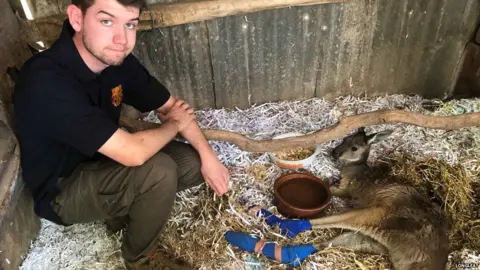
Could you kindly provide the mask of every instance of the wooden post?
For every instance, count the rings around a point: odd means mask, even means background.
[[[228,16],[247,13],[293,6],[301,6],[345,2],[349,0],[204,0],[202,1],[196,1],[169,3],[152,4],[141,14],[140,19],[139,30],[147,30],[155,28],[171,26],[213,19]],[[30,43],[34,43],[40,40],[47,44],[56,39],[60,32],[63,21],[66,19],[66,14],[58,14],[42,18],[37,18],[32,21],[25,21],[25,33]]]

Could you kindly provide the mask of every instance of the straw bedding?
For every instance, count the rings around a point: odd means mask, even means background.
[[[304,232],[293,239],[287,239],[258,219],[250,215],[239,201],[243,199],[278,213],[272,203],[274,180],[282,174],[292,172],[273,165],[266,153],[253,153],[242,151],[232,144],[220,141],[210,141],[220,160],[230,169],[232,188],[225,197],[217,197],[209,187],[204,185],[179,193],[172,214],[159,241],[160,245],[175,257],[186,261],[202,269],[261,269],[285,269],[285,266],[255,255],[240,251],[227,244],[223,237],[224,231],[231,230],[248,232],[283,245],[323,241],[339,234],[340,230],[321,230]],[[480,127],[473,127],[450,131],[427,129],[411,125],[399,124],[366,127],[367,133],[390,128],[395,132],[386,140],[372,147],[370,162],[384,165],[404,182],[418,187],[420,191],[433,200],[443,203],[452,227],[450,235],[453,250],[449,262],[449,269],[457,269],[454,265],[458,263],[470,263],[480,265],[480,161]],[[312,99],[304,101],[289,101],[256,105],[244,110],[236,109],[203,110],[197,111],[197,119],[202,128],[217,129],[234,131],[256,139],[269,139],[277,135],[289,132],[311,132],[330,126],[344,116],[386,108],[407,110],[436,115],[449,115],[480,111],[480,100],[473,99],[444,102],[423,99],[417,96],[391,95],[373,98],[347,96],[330,101],[322,99]],[[20,269],[123,269],[120,257],[121,233],[115,235],[108,233],[101,222],[75,225],[65,229],[42,219],[42,229]],[[385,256],[356,253],[341,248],[327,248],[306,259],[300,269],[387,269],[391,267]],[[321,145],[322,151],[312,164],[305,169],[321,178],[338,174],[337,167],[329,155],[330,150],[339,143],[340,139]],[[344,206],[342,200],[333,197],[333,205],[327,212],[334,213]],[[150,114],[144,120],[158,122],[154,115]]]

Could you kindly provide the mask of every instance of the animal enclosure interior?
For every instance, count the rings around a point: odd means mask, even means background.
[[[236,132],[253,140],[268,140],[291,132],[304,134],[325,130],[346,117],[383,109],[400,110],[434,116],[465,116],[470,113],[480,113],[480,2],[476,0],[354,0],[296,1],[316,4],[287,6],[290,1],[268,0],[217,0],[223,3],[232,3],[228,13],[191,19],[196,13],[211,12],[216,8],[189,11],[187,3],[201,5],[216,2],[207,0],[148,0],[149,5],[164,4],[141,16],[134,53],[148,71],[167,87],[172,94],[185,100],[195,108],[197,121],[202,129]],[[264,256],[243,251],[227,242],[224,235],[228,230],[244,232],[281,245],[319,244],[347,231],[338,229],[318,229],[305,231],[292,239],[283,236],[279,229],[268,226],[262,218],[253,216],[243,203],[255,204],[281,216],[274,203],[274,183],[281,176],[295,172],[310,173],[321,179],[339,177],[339,166],[330,153],[342,141],[341,137],[315,145],[319,151],[312,163],[301,169],[287,169],[277,166],[268,152],[247,151],[230,141],[214,140],[208,141],[230,172],[232,188],[224,197],[217,197],[207,183],[177,194],[173,212],[158,242],[163,251],[202,270],[219,269],[288,269],[286,265],[268,259]],[[385,171],[385,181],[395,181],[415,187],[425,198],[440,205],[448,220],[450,248],[447,270],[480,269],[480,124],[458,129],[435,129],[400,122],[365,126],[367,134],[392,128],[393,132],[387,139],[372,146],[368,164]],[[0,192],[7,190],[0,212],[0,269],[20,263],[20,270],[66,269],[71,270],[125,270],[121,255],[122,232],[110,233],[102,221],[63,227],[42,219],[26,218],[34,208],[30,199],[9,212],[4,207],[15,204],[23,187],[19,175],[0,180]],[[47,48],[59,33],[68,1],[46,0],[0,0],[0,19],[2,23],[0,46],[0,69],[20,67],[28,57]],[[307,257],[297,269],[334,270],[357,269],[393,269],[388,256],[356,252],[345,248],[327,247]],[[13,79],[3,72],[0,76],[0,131],[10,128],[11,119]],[[153,113],[142,114],[125,105],[121,115],[153,123],[161,123]],[[333,196],[325,214],[332,215],[350,207],[348,201]],[[151,19],[167,7],[183,21],[171,22]],[[256,4],[257,8],[241,12],[235,9],[235,2],[246,6]],[[7,163],[0,159],[0,176]],[[31,8],[29,16],[23,10],[24,3]],[[21,212],[15,222],[8,215]],[[450,126],[455,123],[444,121],[441,125]],[[154,260],[153,268],[162,263]]]

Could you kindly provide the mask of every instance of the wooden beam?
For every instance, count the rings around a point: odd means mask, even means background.
[[[295,6],[302,6],[322,4],[347,2],[349,0],[242,0],[204,0],[202,1],[196,1],[153,4],[143,11],[140,18],[139,30],[146,30],[208,20],[234,15]],[[29,44],[31,39],[34,42],[41,40],[48,43],[56,39],[60,33],[62,24],[66,18],[66,14],[58,14],[47,17],[41,18],[25,22],[25,34],[28,35]]]
[[[201,1],[174,3],[166,4],[153,5],[149,11],[146,10],[141,16],[141,20],[146,22],[143,27],[148,28],[169,26],[201,21],[224,17],[234,15],[273,9],[283,8],[293,6],[300,6],[322,4],[331,3],[346,2],[346,0],[250,0],[246,1],[232,0],[207,0]]]

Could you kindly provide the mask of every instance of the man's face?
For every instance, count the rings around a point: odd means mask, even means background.
[[[95,0],[94,4],[85,12],[83,19],[83,23],[81,32],[82,40],[87,51],[104,64],[107,65],[117,65],[121,64],[126,56],[133,50],[136,39],[136,30],[139,19],[139,9],[134,7],[126,7],[117,2],[117,0]]]

